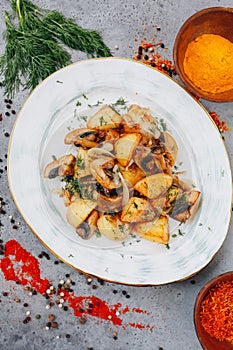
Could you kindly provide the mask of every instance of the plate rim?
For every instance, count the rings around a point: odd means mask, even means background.
[[[128,61],[135,64],[139,64],[149,69],[154,70],[163,75],[174,83],[192,98],[193,102],[198,104],[204,112],[215,128],[218,131],[219,137],[223,146],[228,164],[229,174],[232,179],[229,155],[218,128],[217,127],[206,108],[202,105],[200,101],[196,99],[188,90],[177,81],[162,71],[154,67],[149,66],[141,62],[136,61],[130,58],[114,57],[107,57],[105,58],[94,58],[82,60],[75,62],[56,71],[38,84],[27,96],[20,108],[15,120],[11,133],[8,146],[7,155],[7,175],[8,183],[11,195],[16,206],[24,221],[31,231],[42,244],[47,249],[56,257],[75,270],[79,272],[85,273],[108,282],[119,284],[137,286],[150,286],[163,285],[177,282],[185,280],[190,278],[198,273],[206,267],[215,257],[221,248],[228,234],[230,225],[232,212],[231,208],[229,208],[228,222],[226,226],[226,231],[223,237],[221,245],[218,248],[210,258],[199,269],[194,271],[193,273],[181,278],[172,280],[166,282],[154,283],[135,283],[120,281],[115,281],[113,277],[113,279],[104,277],[97,274],[91,274],[85,271],[84,271],[62,257],[49,247],[40,236],[32,227],[28,222],[15,197],[11,182],[10,175],[10,157],[12,141],[14,136],[16,126],[21,116],[22,111],[30,98],[35,91],[40,89],[44,82],[50,79],[54,76],[59,72],[65,70],[69,67],[84,63],[90,61],[115,60],[122,61],[120,60]],[[231,183],[231,199],[233,194],[232,181]]]

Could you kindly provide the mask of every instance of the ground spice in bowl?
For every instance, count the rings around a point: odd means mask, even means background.
[[[233,271],[229,271],[214,277],[204,285],[197,295],[194,307],[194,323],[197,337],[204,350],[233,350]]]
[[[233,43],[227,39],[219,35],[213,34],[202,34],[189,43],[186,50],[183,64],[184,66],[184,72],[194,85],[204,91],[215,94],[216,93],[221,93],[233,89]]]
[[[226,280],[218,283],[213,287],[209,291],[202,301],[200,307],[200,317],[201,323],[204,329],[210,336],[215,338],[222,342],[227,341],[233,345],[233,280]]]

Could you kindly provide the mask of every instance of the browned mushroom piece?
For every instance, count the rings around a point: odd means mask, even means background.
[[[168,167],[162,155],[158,155],[151,152],[151,149],[142,145],[140,145],[136,148],[134,156],[134,161],[139,168],[147,175],[163,172],[171,173],[170,172],[170,166],[168,170]]]
[[[113,189],[117,188],[121,186],[121,181],[120,183],[119,177],[117,173],[114,169],[115,164],[115,160],[111,157],[106,156],[98,158],[90,162],[90,170],[93,176],[100,184],[108,189]]]
[[[76,228],[76,231],[81,238],[85,240],[87,240],[91,238],[93,236],[97,229],[97,221],[99,217],[99,214],[97,210],[93,210],[87,219],[80,225]]]
[[[126,133],[131,132],[139,132],[145,137],[144,140],[146,143],[152,141],[160,136],[160,132],[157,125],[157,120],[150,114],[150,110],[147,108],[143,108],[135,104],[134,104],[129,107],[127,114],[126,114],[122,116],[122,122],[124,129]]]
[[[183,192],[179,194],[171,207],[170,211],[169,212],[169,216],[174,219],[181,222],[185,222],[186,220],[190,218],[190,217],[197,208],[198,204],[198,200],[200,195],[200,191],[192,190],[188,192]]]
[[[99,131],[95,129],[84,128],[80,128],[74,130],[70,132],[65,136],[64,143],[67,144],[73,144],[76,146],[81,146],[85,148],[89,148],[96,147],[100,141],[101,139],[100,137],[101,135]]]
[[[163,152],[164,158],[166,158],[168,163],[172,166],[174,165],[177,157],[178,151],[178,147],[176,142],[172,135],[166,132],[162,132],[164,133],[161,133],[157,150],[154,149],[154,153],[159,152],[159,148],[160,148],[160,152]]]
[[[97,210],[104,213],[113,212],[119,212],[121,209],[122,211],[122,195],[120,196],[117,195],[112,197],[107,197],[103,195],[99,194],[98,193],[97,200]]]
[[[45,168],[44,173],[44,177],[47,178],[52,179],[57,177],[58,176],[64,176],[73,175],[74,173],[74,167],[76,160],[76,158],[71,154],[69,154],[61,157],[48,164]]]

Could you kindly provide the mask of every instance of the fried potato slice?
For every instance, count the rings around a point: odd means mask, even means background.
[[[157,218],[152,221],[144,223],[139,223],[135,225],[135,230],[139,236],[147,240],[154,242],[163,244],[167,244],[169,240],[169,233],[168,220],[166,216],[159,216],[161,217]]]
[[[130,229],[129,224],[123,223],[122,223],[117,215],[113,216],[112,215],[104,214],[99,218],[97,222],[97,226],[101,234],[102,234],[109,239],[113,240],[114,241],[121,241],[128,237],[130,233]]]
[[[129,163],[132,157],[133,153],[141,139],[141,135],[136,133],[129,133],[131,134],[126,134],[118,139],[115,144],[116,157],[119,163],[123,166],[127,166]]]
[[[78,199],[77,199],[71,203],[68,208],[66,215],[67,220],[72,226],[76,228],[83,223],[92,211],[96,206],[98,204],[90,200]]]
[[[165,193],[172,184],[173,179],[170,175],[163,173],[157,173],[159,174],[154,174],[146,177],[141,180],[135,184],[134,189],[136,190],[143,195],[149,198],[155,198],[160,196]]]
[[[89,152],[81,147],[80,148],[79,146],[78,151],[76,158],[76,162],[74,168],[74,177],[77,178],[85,177],[86,176],[91,175],[89,163],[87,153]]]
[[[99,130],[113,129],[119,127],[120,124],[122,119],[120,115],[113,109],[108,105],[104,105],[88,120],[87,125],[88,128],[101,129]]]
[[[122,175],[126,182],[133,186],[146,175],[144,173],[134,162],[132,165],[125,167],[119,164],[119,169]]]
[[[123,209],[121,215],[121,220],[124,222],[132,222],[132,223],[148,221],[152,220],[155,216],[158,216],[156,211],[154,211],[150,204],[146,199],[137,197],[131,197],[131,198],[127,204]]]

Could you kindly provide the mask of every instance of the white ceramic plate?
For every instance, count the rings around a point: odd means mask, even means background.
[[[73,267],[98,277],[116,282],[139,285],[157,285],[185,279],[198,272],[210,262],[220,248],[226,236],[230,219],[232,191],[231,174],[228,157],[219,132],[206,111],[186,91],[170,78],[155,69],[127,59],[111,58],[107,59],[96,59],[79,62],[58,71],[41,83],[31,94],[21,109],[11,136],[8,161],[9,184],[14,200],[28,225],[46,247],[62,260]],[[98,102],[113,103],[121,96],[130,103],[136,103],[144,107],[149,107],[154,116],[165,121],[169,130],[178,143],[179,151],[177,162],[180,170],[185,170],[184,178],[191,179],[201,193],[201,203],[198,211],[193,219],[180,227],[176,224],[170,222],[172,234],[177,234],[179,228],[185,234],[171,239],[168,250],[165,246],[130,237],[123,244],[110,241],[103,237],[94,237],[88,241],[82,241],[65,219],[66,210],[61,199],[52,190],[60,186],[59,180],[45,180],[42,175],[45,165],[52,160],[52,155],[58,157],[72,151],[69,147],[63,143],[64,136],[70,129],[84,126],[83,115],[92,115],[96,107],[88,107]],[[78,100],[81,105],[76,106]]]

